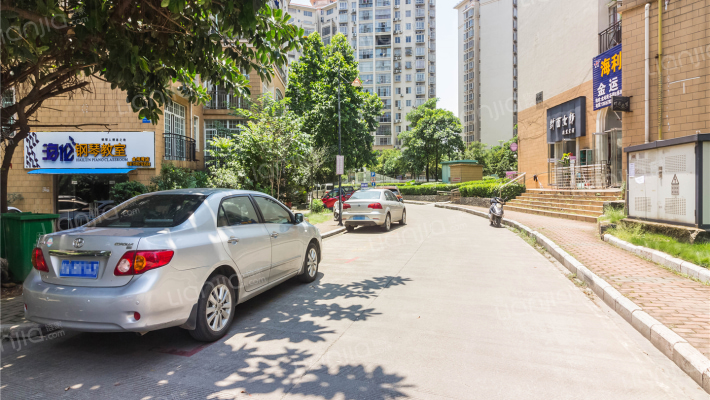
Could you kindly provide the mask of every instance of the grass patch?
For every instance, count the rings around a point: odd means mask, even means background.
[[[623,219],[626,218],[626,214],[624,210],[614,209],[608,206],[603,215],[597,219],[601,222],[609,222],[614,224]]]
[[[309,223],[315,225],[321,223],[326,222],[333,219],[333,213],[327,210],[319,213],[311,213],[313,212],[304,213],[304,217],[308,218]]]
[[[608,233],[632,244],[658,250],[671,255],[671,256],[685,260],[706,268],[710,268],[710,243],[698,243],[692,244],[681,242],[669,236],[653,233],[645,232],[639,227],[634,228],[617,226],[617,228],[608,230]]]

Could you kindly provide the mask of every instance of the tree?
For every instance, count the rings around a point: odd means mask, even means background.
[[[463,154],[463,158],[467,160],[475,160],[479,165],[483,166],[483,170],[486,171],[487,150],[486,149],[487,145],[481,142],[475,141],[470,143]]]
[[[349,45],[345,36],[341,34],[335,35],[328,46],[324,46],[317,32],[307,36],[302,57],[292,65],[286,95],[290,100],[290,107],[295,113],[303,118],[303,130],[313,135],[314,145],[336,150],[330,152],[332,165],[334,166],[338,143],[338,88],[340,88],[340,102],[342,134],[342,153],[345,157],[345,169],[355,169],[371,164],[375,161],[371,150],[373,141],[371,133],[376,130],[383,105],[378,96],[370,94],[351,84],[359,75],[358,66],[353,49]]]
[[[194,103],[205,102],[209,97],[201,82],[210,81],[242,94],[248,93],[248,81],[245,74],[254,69],[264,79],[269,80],[274,68],[287,63],[286,52],[300,45],[303,30],[288,23],[289,16],[281,10],[272,10],[264,1],[228,0],[2,0],[2,16],[0,26],[3,34],[0,55],[3,100],[9,89],[14,99],[0,108],[1,136],[3,154],[1,211],[6,212],[7,176],[14,150],[32,129],[51,127],[37,124],[35,115],[45,100],[82,91],[90,91],[92,79],[102,80],[127,93],[127,100],[139,117],[149,118],[155,125],[160,117],[162,104],[170,98],[174,83],[182,95]]]
[[[236,114],[247,119],[248,123],[235,138],[237,150],[237,162],[241,168],[247,175],[255,189],[262,187],[267,187],[271,195],[278,198],[285,192],[287,188],[292,187],[298,171],[304,164],[312,148],[312,137],[302,130],[302,120],[292,111],[286,108],[287,100],[275,101],[269,96],[265,96],[251,106],[249,110],[236,110]]]
[[[375,170],[379,174],[392,177],[403,174],[407,171],[407,167],[402,157],[402,153],[400,150],[392,149],[386,149],[378,152],[377,163]]]
[[[486,161],[486,167],[484,167],[484,173],[488,175],[495,175],[502,178],[505,177],[506,171],[517,171],[518,167],[517,157],[517,153],[512,151],[509,146],[513,143],[517,143],[517,136],[505,142],[501,141],[501,145],[493,147],[487,152]]]
[[[404,152],[408,154],[407,158],[411,160],[417,158],[421,158],[426,170],[427,182],[430,176],[430,166],[433,166],[435,181],[439,178],[438,166],[443,156],[455,152],[461,152],[464,148],[463,140],[460,135],[462,128],[460,121],[451,111],[436,108],[437,99],[429,99],[428,101],[409,112],[406,117],[413,129],[404,132],[399,136],[402,140]]]

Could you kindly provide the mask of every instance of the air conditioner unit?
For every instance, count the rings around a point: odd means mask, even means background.
[[[403,108],[400,106],[397,108],[400,110]]]
[[[394,122],[399,123],[401,123],[401,121],[402,120],[398,119]]]
[[[399,5],[395,5],[394,7],[395,9],[399,9],[401,7]]]
[[[403,94],[400,94],[400,97],[403,97]]]

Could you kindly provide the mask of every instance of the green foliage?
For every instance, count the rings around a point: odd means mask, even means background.
[[[319,35],[315,33],[307,37],[304,46],[303,54],[298,61],[291,66],[286,96],[290,99],[290,109],[303,119],[303,130],[313,135],[314,146],[330,148],[329,159],[326,165],[334,165],[338,142],[338,88],[340,92],[340,106],[342,137],[342,153],[345,157],[345,169],[353,169],[372,164],[375,160],[372,151],[372,132],[377,129],[383,106],[378,96],[365,92],[351,84],[359,75],[358,66],[353,49],[342,34],[335,35],[328,46],[324,46]]]
[[[464,153],[464,158],[475,160],[482,166],[484,175],[493,175],[500,178],[504,178],[507,171],[517,171],[518,166],[517,159],[517,152],[510,151],[510,145],[518,142],[517,136],[509,140],[491,148],[486,148],[488,145],[478,142],[473,142],[469,145]]]
[[[188,168],[177,167],[171,163],[167,162],[162,164],[161,168],[160,175],[152,178],[151,183],[150,191],[156,191],[202,187],[207,187],[209,183],[209,176],[202,171],[194,171]]]
[[[405,149],[403,153],[405,163],[413,174],[417,175],[422,169],[426,169],[428,181],[430,176],[429,172],[430,168],[434,169],[434,180],[438,179],[439,163],[445,156],[464,151],[464,144],[460,135],[462,128],[459,118],[450,111],[437,108],[437,99],[429,99],[428,101],[409,112],[406,117],[413,129],[401,133],[399,136]]]
[[[391,177],[399,175],[404,175],[407,171],[407,167],[402,156],[402,151],[395,149],[386,149],[374,152],[377,154],[377,164],[373,170],[379,174]]]
[[[459,187],[455,184],[434,184],[430,185],[404,186],[398,186],[399,190],[402,195],[436,195],[438,191],[450,191]]]
[[[670,255],[690,262],[706,268],[710,268],[710,242],[702,243],[697,242],[693,244],[678,241],[674,238],[665,235],[647,232],[643,231],[640,226],[634,227],[617,226],[617,229],[611,229],[607,232],[614,236],[638,246],[641,246],[661,251]]]
[[[615,223],[627,217],[624,209],[618,209],[611,207],[605,207],[604,215],[600,216],[598,220],[613,223]]]
[[[234,168],[220,167],[212,167],[210,171],[205,187],[232,189],[242,189],[241,183],[244,177],[239,175],[239,171]]]
[[[136,181],[128,181],[126,182],[118,183],[113,186],[110,191],[110,197],[118,204],[137,196],[148,192],[148,188],[140,182]]]
[[[455,184],[427,184],[414,186],[398,185],[400,192],[404,195],[436,195],[438,191],[450,191],[454,189],[458,189],[462,197],[477,197],[488,198],[498,196],[501,188],[506,181],[504,180],[491,180],[487,181],[474,181]],[[525,186],[521,184],[511,184],[502,189],[502,197],[510,199],[515,197],[525,192]]]
[[[311,213],[320,213],[324,211],[325,207],[323,203],[320,199],[313,199],[310,205],[310,209]]]

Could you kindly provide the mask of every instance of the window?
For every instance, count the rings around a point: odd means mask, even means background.
[[[313,15],[312,11],[303,11],[304,16],[307,16],[312,17]]]
[[[181,135],[185,135],[186,128],[185,123],[185,107],[172,101],[167,101],[164,108],[165,133],[169,133]]]
[[[397,35],[394,39],[394,43],[398,44],[401,43],[400,37],[398,36]]]
[[[401,131],[401,126],[396,126],[395,131],[397,132],[395,133],[400,133]]]
[[[373,49],[362,49],[360,50],[359,51],[359,58],[362,59],[369,59],[373,58]]]
[[[339,14],[339,19],[337,20],[341,23],[347,23],[348,21],[348,14],[344,13],[345,14]]]
[[[388,7],[391,5],[391,1],[389,0],[376,0],[376,7]]]
[[[383,33],[390,32],[391,30],[391,24],[390,20],[385,22],[379,22],[375,23],[375,32],[379,33]],[[387,39],[389,42],[389,37]]]
[[[400,19],[401,18],[401,14],[400,11],[395,11],[394,18]]]
[[[147,227],[154,228],[175,227],[186,221],[203,202],[206,196],[190,194],[151,194],[151,195],[135,198],[114,208],[88,224],[91,227],[123,227],[140,228]]]
[[[391,48],[378,48],[377,51],[377,58],[390,58],[391,56]]]
[[[330,26],[327,26],[322,28],[322,35],[325,36],[330,34]]]
[[[340,9],[347,9],[348,3],[346,1],[342,1],[339,3]]]
[[[334,10],[332,7],[331,9],[330,9],[326,11],[326,15],[330,15],[333,14]]]
[[[416,42],[419,43],[423,43],[424,41],[424,36],[423,34],[420,34],[416,35]]]
[[[412,28],[412,24],[410,23],[406,23],[406,30],[411,30]]]
[[[411,10],[407,10],[406,12],[405,10],[405,16],[407,17],[411,17]],[[409,4],[408,2],[407,4]]]
[[[391,19],[391,13],[390,9],[377,9],[375,15],[375,19],[387,19],[387,20]]]
[[[292,223],[292,219],[291,214],[275,201],[271,199],[259,196],[253,196],[262,214],[265,223],[286,224]]]
[[[401,82],[401,75],[397,74],[396,76],[395,74],[395,82]]]
[[[416,48],[416,56],[425,56],[426,52],[426,48],[423,46],[419,46],[417,47]]]
[[[391,135],[391,125],[379,125],[376,132],[376,135]]]
[[[401,113],[396,113],[395,116],[396,114],[396,118],[397,120],[401,119]]]
[[[395,106],[397,107],[401,107],[401,102],[400,100],[396,100],[395,102]]]
[[[377,88],[377,92],[378,96],[383,97],[390,97],[391,95],[391,87],[389,86],[378,86]]]
[[[360,11],[360,20],[365,21],[372,20],[372,11],[370,10],[363,10],[365,11]]]
[[[200,132],[199,125],[200,127],[199,121],[199,117],[197,116],[193,116],[192,138],[195,140],[195,150],[199,152],[199,144]]]
[[[387,60],[388,61],[376,61],[376,70],[379,71],[387,71],[391,70],[391,61]]]
[[[371,87],[363,87],[362,90],[363,92],[371,94],[374,94],[374,89]]]
[[[373,84],[373,74],[361,74],[360,77],[360,79],[363,84]]]
[[[358,40],[359,40],[359,45],[362,46],[368,47],[373,46],[373,42],[374,40],[372,36],[360,36]]]
[[[359,68],[361,72],[373,72],[373,62],[371,61],[367,62],[360,62],[359,64]]]
[[[376,46],[386,46],[391,44],[391,35],[378,35],[380,36],[376,36]]]
[[[405,42],[407,43],[411,43],[411,36],[406,36],[406,38]]]
[[[401,30],[401,24],[398,23],[394,25],[394,30],[397,31]]]
[[[362,33],[368,33],[373,32],[373,30],[372,23],[367,23],[365,24],[360,24],[359,27],[359,32]]]
[[[412,80],[412,75],[410,74],[406,74],[406,82],[411,82]]]
[[[227,226],[235,226],[251,224],[255,224],[259,222],[258,217],[253,205],[248,196],[240,196],[224,199],[221,204],[218,212],[217,225],[218,227]]]
[[[304,28],[304,33],[307,37],[308,36],[314,32],[314,29],[310,28],[306,28],[305,30]]]
[[[411,107],[411,100],[406,100],[406,105],[407,107]]]
[[[412,64],[411,61],[406,61],[405,63],[405,67],[406,69],[410,69],[412,68]]]
[[[417,72],[416,77],[417,82],[424,82],[425,80],[425,74],[423,73],[418,73]]]
[[[395,87],[395,94],[401,94],[401,88],[397,87],[396,89]]]
[[[412,90],[411,91],[411,87],[406,87],[406,89],[405,93],[407,94],[411,94]]]
[[[387,83],[391,83],[391,75],[389,74],[377,74],[377,83],[380,84]]]
[[[240,124],[238,120],[207,120],[204,122],[205,144],[205,156],[206,160],[211,158],[207,152],[207,150],[216,150],[212,144],[212,140],[217,137],[226,137],[238,134],[241,128]]]

